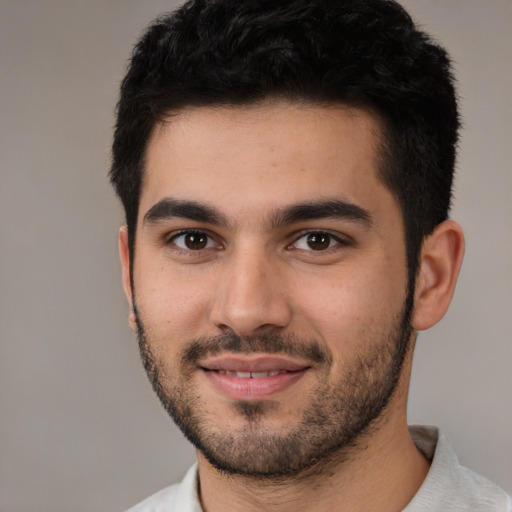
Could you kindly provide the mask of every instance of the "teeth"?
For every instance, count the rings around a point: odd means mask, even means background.
[[[263,378],[269,376],[269,372],[251,372],[251,378]]]
[[[261,378],[277,376],[281,373],[286,373],[286,371],[272,371],[250,372],[238,372],[236,371],[219,369],[217,371],[219,375],[224,375],[236,377],[241,378],[252,378],[256,379]]]

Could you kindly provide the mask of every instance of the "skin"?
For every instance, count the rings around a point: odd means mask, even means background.
[[[310,393],[322,384],[334,386],[347,371],[395,325],[407,295],[407,275],[402,214],[393,195],[376,176],[380,126],[378,120],[366,111],[345,107],[323,107],[282,103],[268,103],[241,108],[207,107],[183,110],[155,129],[149,144],[139,211],[132,277],[126,229],[119,231],[124,288],[131,306],[130,325],[136,331],[133,296],[156,362],[165,370],[164,380],[171,389],[171,375],[179,375],[181,355],[189,340],[232,332],[246,338],[271,333],[317,340],[333,357],[328,375],[313,365],[290,385],[255,402],[273,402],[259,419],[259,429],[281,435],[291,430],[311,401]],[[407,354],[393,397],[368,432],[340,454],[298,476],[271,481],[243,476],[229,476],[217,470],[198,452],[201,503],[207,512],[226,510],[401,510],[418,490],[428,470],[428,463],[413,445],[407,430],[406,406],[413,350]],[[464,248],[462,231],[454,221],[447,221],[425,240],[416,287],[412,326],[416,331],[430,327],[444,315],[453,294]],[[200,401],[202,413],[212,428],[235,435],[248,427],[248,416],[236,412],[234,398],[213,385],[201,368],[193,369],[187,381]],[[355,206],[367,214],[369,221],[340,216],[277,222],[277,214],[295,205],[336,199]],[[174,201],[192,201],[215,210],[224,222],[147,214],[169,197]],[[207,247],[191,251],[180,232],[196,228],[209,235]],[[306,235],[314,231],[332,235],[327,249],[312,250]]]

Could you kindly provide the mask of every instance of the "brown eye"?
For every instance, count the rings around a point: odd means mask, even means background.
[[[347,245],[347,242],[343,239],[326,231],[312,231],[301,236],[289,247],[291,248],[311,252],[325,252],[331,249],[340,248]]]
[[[184,242],[187,247],[192,250],[198,250],[203,249],[207,246],[208,240],[207,236],[202,233],[189,233],[184,236]]]
[[[315,251],[321,251],[326,249],[330,247],[331,241],[331,237],[328,233],[317,232],[315,233],[310,233],[307,237],[306,242],[309,248]]]
[[[186,231],[174,236],[171,241],[174,245],[181,249],[191,251],[199,251],[213,247],[215,245],[213,241],[210,236],[203,232],[199,231]]]

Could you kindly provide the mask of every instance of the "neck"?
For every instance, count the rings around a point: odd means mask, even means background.
[[[378,510],[387,511],[402,510],[417,492],[427,474],[429,465],[427,461],[414,445],[407,432],[403,441],[390,438],[385,446],[378,446],[373,443],[361,446],[364,456],[355,457],[347,456],[339,463],[332,461],[321,468],[317,466],[303,474],[294,477],[271,480],[221,474],[210,466],[205,460],[199,457],[200,493],[205,512],[231,511],[258,512],[262,510],[270,510],[277,512],[293,510],[297,512],[331,510],[336,512]]]
[[[201,501],[205,512],[258,512],[265,510],[276,512],[293,510],[297,512],[308,511],[362,512],[369,510],[395,511],[403,509],[416,493],[428,473],[429,463],[417,449],[410,437],[404,416],[390,419],[371,434],[364,436],[356,446],[331,460],[320,463],[298,475],[276,479],[265,479],[221,473],[211,466],[202,455],[198,456]]]

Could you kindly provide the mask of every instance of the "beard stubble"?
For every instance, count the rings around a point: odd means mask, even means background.
[[[333,382],[328,380],[333,360],[332,353],[316,341],[270,333],[257,337],[242,338],[231,332],[214,337],[194,339],[188,342],[181,353],[177,370],[172,375],[151,349],[153,344],[137,310],[138,340],[142,360],[152,386],[165,409],[188,439],[214,467],[226,474],[263,478],[274,478],[296,476],[316,465],[343,459],[352,447],[370,433],[395,393],[405,358],[411,344],[412,294],[410,290],[403,307],[390,327],[368,343],[349,368],[343,368],[342,374]],[[306,405],[294,426],[286,432],[274,433],[265,427],[265,418],[270,414],[279,414],[279,404],[274,401],[234,401],[231,413],[244,419],[244,427],[230,430],[219,428],[208,417],[194,378],[200,358],[225,352],[247,354],[287,354],[310,362],[319,377],[317,385],[310,391]]]

